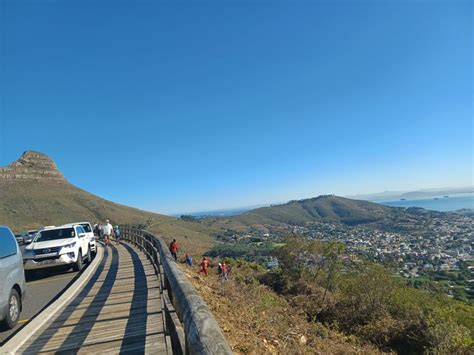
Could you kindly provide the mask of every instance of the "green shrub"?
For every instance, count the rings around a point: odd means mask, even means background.
[[[287,298],[294,307],[305,313],[309,322],[321,322],[348,335],[355,335],[360,338],[373,343],[382,349],[394,350],[400,353],[468,353],[473,350],[474,314],[474,306],[448,298],[441,291],[439,286],[427,290],[411,288],[403,279],[395,277],[392,271],[379,264],[369,262],[349,263],[343,264],[340,257],[343,250],[334,243],[307,242],[299,238],[292,238],[282,247],[275,251],[282,267],[260,275],[259,280]],[[454,274],[438,275],[453,278]]]

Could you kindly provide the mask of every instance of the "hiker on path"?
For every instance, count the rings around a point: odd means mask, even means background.
[[[112,236],[113,230],[113,228],[108,219],[107,219],[105,224],[102,227],[102,232],[104,237],[104,241],[107,247]]]
[[[175,260],[176,262],[177,260],[178,245],[176,239],[172,239],[174,240],[170,243],[169,249],[171,253]]]
[[[199,271],[199,275],[201,272],[205,274],[205,276],[208,276],[208,272],[210,263],[206,258],[207,257],[203,257],[201,264],[200,263],[201,269]]]
[[[117,245],[121,244],[120,243],[121,232],[118,225],[116,225],[114,229],[114,234],[116,242]]]

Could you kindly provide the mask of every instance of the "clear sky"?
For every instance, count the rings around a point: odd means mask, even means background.
[[[26,148],[50,154],[71,183],[111,200],[154,211],[169,213],[246,206],[332,193],[343,195],[393,190],[469,185],[473,183],[473,1],[274,1],[34,1],[0,0],[0,96],[0,166],[16,160]]]

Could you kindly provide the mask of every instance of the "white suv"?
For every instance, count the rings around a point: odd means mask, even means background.
[[[63,225],[63,227],[66,226],[71,226],[78,225],[82,226],[84,230],[87,235],[87,238],[89,242],[90,249],[92,254],[95,255],[97,251],[96,243],[96,239],[94,235],[93,229],[90,223],[88,222],[79,222],[75,223],[71,223]]]
[[[75,271],[79,271],[83,268],[84,260],[92,261],[91,251],[87,234],[82,226],[78,225],[72,225],[70,226],[65,226],[50,228],[38,232],[31,244],[26,247],[23,258],[25,271],[29,271],[60,266],[71,265]]]

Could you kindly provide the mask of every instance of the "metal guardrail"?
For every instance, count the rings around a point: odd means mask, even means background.
[[[220,328],[205,302],[198,294],[185,275],[178,267],[173,259],[166,243],[160,238],[144,230],[132,229],[122,229],[122,239],[132,243],[142,250],[153,264],[156,272],[160,275],[162,290],[162,308],[165,312],[166,325],[166,331],[170,339],[174,354],[233,354]]]

